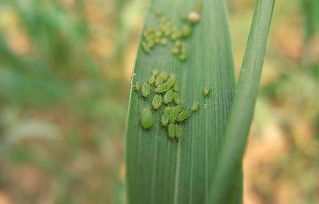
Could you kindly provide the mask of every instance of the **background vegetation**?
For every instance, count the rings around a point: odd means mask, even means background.
[[[135,58],[137,45],[149,1],[145,0],[2,0],[0,4],[0,203],[124,203],[124,178],[123,141],[127,107],[129,84]],[[244,163],[245,181],[245,203],[319,203],[319,197],[319,102],[319,6],[316,0],[277,0],[260,90],[252,129]],[[230,24],[236,68],[240,67],[247,39],[255,1],[228,0]]]

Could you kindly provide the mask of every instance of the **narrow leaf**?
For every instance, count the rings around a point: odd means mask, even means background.
[[[181,139],[169,139],[168,134],[168,125],[162,126],[161,120],[164,108],[172,105],[164,103],[158,110],[153,110],[154,123],[150,129],[144,130],[140,123],[142,110],[151,104],[155,90],[154,84],[150,96],[142,97],[139,91],[131,91],[126,142],[127,186],[127,197],[128,203],[135,204],[167,204],[204,203],[209,191],[208,187],[211,185],[212,177],[215,170],[232,101],[234,88],[234,73],[227,18],[226,20],[224,0],[203,0],[201,4],[193,0],[153,0],[151,9],[146,19],[144,31],[159,24],[159,17],[154,14],[161,13],[168,17],[173,24],[180,27],[184,24],[180,17],[193,11],[200,11],[200,20],[192,28],[191,33],[185,28],[189,37],[183,40],[188,49],[188,55],[178,58],[172,52],[173,45],[183,46],[177,43],[163,41],[163,45],[159,45],[149,50],[147,45],[141,41],[136,62],[134,73],[132,77],[132,84],[147,82],[154,69],[176,74],[177,87],[173,87],[174,91],[178,92],[179,100],[174,99],[174,103],[179,102],[189,111],[195,101],[199,102],[199,109],[192,112],[189,117],[170,129],[171,136],[181,135]],[[209,95],[204,96],[203,87],[210,87]],[[191,17],[192,22],[196,22],[198,18],[194,12]],[[242,195],[238,193],[230,196],[240,199]]]
[[[208,198],[207,203],[228,203],[229,193],[235,184],[234,183],[235,177],[241,170],[241,164],[248,135],[253,116],[254,108],[258,90],[258,87],[261,75],[268,35],[272,16],[273,8],[275,0],[258,0],[251,27],[251,29],[243,62],[240,76],[234,99],[230,117],[227,127],[225,139],[214,178],[209,197]]]

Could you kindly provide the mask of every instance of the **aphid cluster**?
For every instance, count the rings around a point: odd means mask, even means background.
[[[142,49],[143,47],[144,52],[149,53],[152,49],[158,45],[166,45],[170,40],[174,45],[171,51],[174,55],[178,57],[182,61],[187,60],[188,56],[188,52],[187,47],[185,42],[182,42],[182,40],[188,38],[191,34],[193,29],[193,25],[199,21],[200,17],[199,13],[195,12],[191,12],[186,19],[187,22],[181,27],[174,25],[167,16],[163,16],[163,14],[160,10],[155,11],[156,16],[162,16],[159,25],[155,27],[150,27],[145,30],[143,34]]]
[[[147,98],[152,97],[150,106],[146,107],[142,110],[141,117],[141,125],[144,130],[149,129],[153,126],[154,120],[152,111],[159,111],[161,116],[160,124],[167,130],[168,136],[171,139],[180,139],[181,137],[182,127],[185,121],[191,116],[192,112],[198,111],[200,107],[200,102],[194,101],[192,106],[190,109],[183,106],[179,94],[178,81],[176,75],[165,71],[153,70],[153,71],[149,79],[141,84],[140,82],[135,82],[134,86],[134,90],[141,94],[142,97]]]

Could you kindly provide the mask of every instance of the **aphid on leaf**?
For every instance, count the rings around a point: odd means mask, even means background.
[[[169,138],[173,139],[174,137],[175,139],[176,131],[176,125],[174,123],[170,123],[168,126],[168,134]]]
[[[180,60],[183,61],[187,60],[187,58],[188,58],[186,53],[182,53],[179,57]]]
[[[176,121],[178,117],[179,113],[179,107],[177,106],[173,107],[172,107],[170,111],[170,121],[171,123]]]
[[[175,97],[175,92],[173,90],[169,90],[165,93],[163,101],[165,104],[171,103],[174,99]]]
[[[175,125],[175,138],[179,140],[180,138],[181,140],[181,126],[176,124]]]
[[[176,80],[176,76],[175,74],[171,74],[169,79],[165,83],[158,86],[155,90],[156,93],[163,93],[167,91],[175,84]]]
[[[177,83],[175,83],[173,87],[173,89],[175,92],[179,92],[179,87]]]
[[[152,103],[153,109],[157,110],[162,104],[163,100],[163,99],[161,95],[157,95],[157,93],[153,98]]]
[[[180,98],[178,94],[179,93],[175,93],[174,102],[176,104],[180,104],[181,102]]]
[[[138,91],[141,89],[141,86],[140,82],[136,82],[133,87],[133,90]]]
[[[167,126],[169,122],[170,117],[169,113],[164,112],[162,115],[161,120],[162,126]]]
[[[150,93],[151,88],[149,84],[145,82],[142,84],[141,91],[143,97],[147,97]]]
[[[205,97],[209,96],[210,95],[210,91],[211,91],[209,87],[204,87],[203,89],[203,93]]]
[[[172,53],[176,55],[177,54],[180,52],[179,48],[175,46],[172,48]]]
[[[159,74],[159,70],[158,69],[154,69],[152,72],[152,75],[156,76],[155,77]]]
[[[182,28],[182,36],[185,37],[191,36],[190,35],[192,31],[192,28],[188,25],[184,25]]]
[[[172,108],[173,107],[167,107],[164,109],[164,113],[170,114],[170,112]]]
[[[154,85],[156,77],[154,76],[156,75],[151,75],[151,76],[148,81],[148,82],[150,85]]]
[[[159,86],[160,85],[167,79],[168,75],[168,73],[164,71],[160,73],[156,78],[155,82],[155,86]]]
[[[198,101],[194,101],[192,106],[191,109],[191,110],[195,112],[199,110],[200,106],[200,103]]]
[[[141,124],[144,129],[148,129],[152,127],[153,125],[153,117],[152,112],[149,107],[147,107],[143,109],[141,116]]]
[[[142,42],[142,46],[143,50],[145,53],[149,53],[150,52],[150,48],[146,42]]]
[[[177,119],[178,122],[181,122],[187,119],[188,117],[189,119],[190,113],[189,111],[183,111],[179,113]]]
[[[167,38],[161,38],[159,43],[162,45],[166,45],[168,42]]]

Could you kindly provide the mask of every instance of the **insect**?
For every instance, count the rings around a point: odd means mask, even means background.
[[[161,85],[166,79],[167,81],[168,73],[164,71],[165,72],[161,72],[156,78],[155,82],[155,86],[158,86]]]
[[[174,102],[176,104],[180,104],[181,102],[180,98],[178,94],[179,93],[175,93]]]
[[[192,31],[191,27],[188,25],[184,25],[182,28],[182,35],[183,37],[187,37],[190,36],[190,35]]]
[[[177,120],[179,113],[179,107],[177,106],[173,107],[172,107],[170,111],[170,122],[175,122]]]
[[[170,123],[168,126],[168,134],[169,138],[173,138],[172,139],[175,137],[176,133],[176,125],[174,123]]]
[[[175,92],[179,92],[179,87],[177,83],[175,83],[173,87],[173,89]]]
[[[187,60],[187,58],[188,58],[186,53],[182,53],[179,57],[180,60],[183,61]]]
[[[152,112],[149,107],[147,107],[143,109],[141,116],[141,124],[144,129],[148,129],[152,127],[153,125],[153,117]]]
[[[204,86],[203,91],[204,96],[209,96],[210,95],[210,91],[211,91],[209,87],[205,87]]]
[[[163,126],[167,126],[169,122],[170,117],[169,113],[164,112],[162,115],[161,120],[161,122]]]
[[[176,76],[175,74],[171,74],[169,79],[165,83],[158,86],[155,90],[156,93],[162,93],[167,91],[175,84],[176,80]]]
[[[189,119],[190,113],[189,111],[182,111],[178,114],[177,121],[180,122],[181,122],[187,119],[188,117]]]
[[[147,97],[150,93],[151,88],[149,84],[145,82],[142,84],[141,91],[143,97]]]
[[[172,53],[174,54],[178,54],[180,51],[178,47],[174,46],[172,49]]]
[[[195,112],[196,111],[198,111],[200,107],[200,103],[198,101],[194,101],[192,106],[191,109],[191,110]]]
[[[133,85],[133,89],[136,91],[139,91],[141,89],[141,85],[140,82],[136,82],[134,86]]]
[[[156,77],[159,73],[160,71],[158,69],[154,69],[152,72],[152,75]]]
[[[171,103],[174,99],[175,97],[175,92],[173,90],[169,90],[165,93],[163,101],[165,104]]]
[[[153,108],[153,109],[157,110],[162,104],[163,100],[163,97],[161,95],[157,95],[157,93],[153,98],[152,104]]]
[[[152,85],[155,83],[155,75],[151,75],[151,76],[148,81],[149,84]]]

